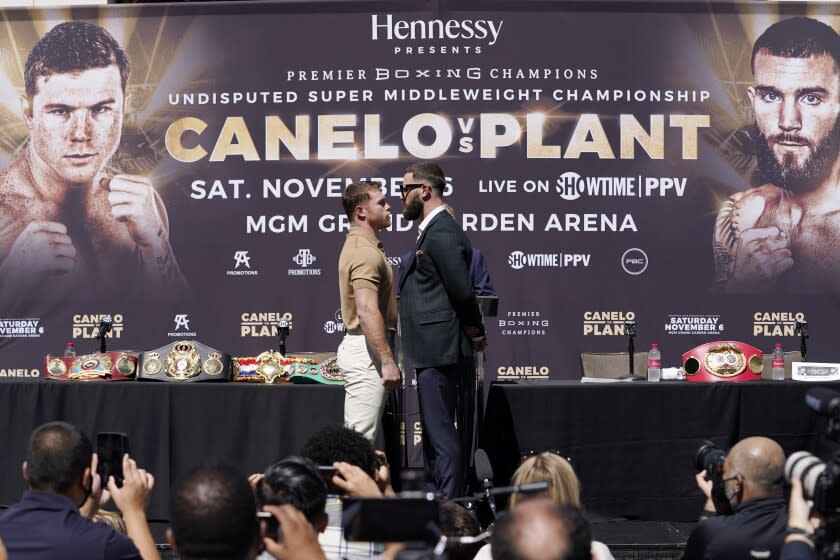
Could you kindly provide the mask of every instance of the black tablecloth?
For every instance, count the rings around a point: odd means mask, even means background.
[[[188,384],[137,382],[88,383],[48,381],[43,382],[5,381],[0,384],[0,504],[7,505],[18,501],[24,488],[20,466],[25,457],[30,431],[46,421],[65,420],[78,426],[95,442],[95,434],[100,431],[124,432],[129,435],[130,454],[157,478],[148,513],[150,520],[168,520],[169,490],[173,483],[195,466],[216,462],[225,462],[237,466],[246,474],[263,471],[265,467],[280,458],[298,452],[307,438],[327,424],[342,425],[344,392],[342,386],[302,385]]]
[[[506,484],[522,457],[533,451],[554,450],[570,459],[582,483],[582,496],[586,508],[596,513],[645,520],[696,520],[704,502],[695,482],[694,456],[702,440],[709,439],[726,449],[741,439],[754,435],[768,436],[778,442],[788,454],[799,449],[816,450],[825,422],[804,405],[804,394],[815,385],[791,381],[735,383],[687,383],[683,382],[588,384],[570,381],[495,383],[490,390],[480,445],[487,451],[494,469],[497,484]],[[840,383],[821,384],[837,391]]]

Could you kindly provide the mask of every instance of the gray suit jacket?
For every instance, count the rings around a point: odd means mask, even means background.
[[[461,327],[467,325],[482,328],[481,316],[471,283],[469,271],[472,258],[472,246],[458,223],[447,212],[441,212],[433,218],[416,243],[415,252],[411,254],[400,279],[399,304],[402,348],[408,363],[415,368],[439,367],[457,364],[466,356],[472,354],[469,342]]]

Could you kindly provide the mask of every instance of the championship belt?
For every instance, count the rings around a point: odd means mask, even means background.
[[[89,354],[74,357],[54,356],[48,354],[45,358],[45,378],[56,380],[87,381],[122,381],[135,379],[138,369],[138,356],[137,352],[121,351]]]
[[[153,351],[143,352],[140,356],[138,379],[179,382],[218,381],[229,381],[231,376],[231,356],[220,352],[195,341],[187,340],[180,340]]]
[[[289,378],[291,382],[301,384],[316,383],[338,385],[342,385],[346,382],[337,365],[335,352],[324,352],[320,353],[310,352],[288,353],[286,357],[290,373]]]
[[[278,351],[265,351],[256,357],[234,357],[232,363],[233,381],[271,384],[275,383],[288,382],[290,369],[288,365],[292,362],[287,359]]]
[[[763,351],[741,342],[731,341],[716,341],[704,344],[686,352],[682,357],[682,362],[687,381],[700,382],[715,382],[719,381],[736,382],[760,380],[763,367]]]

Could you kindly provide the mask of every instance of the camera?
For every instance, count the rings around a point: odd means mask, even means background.
[[[726,456],[726,452],[711,441],[705,441],[698,450],[695,456],[695,467],[699,473],[705,469],[707,478],[712,482],[712,486],[711,497],[717,512],[726,515],[734,513],[725,491],[723,479],[724,467]]]
[[[806,451],[799,451],[792,454],[787,460],[785,466],[785,475],[788,482],[794,479],[798,479],[802,482],[804,497],[813,501],[812,510],[824,516],[840,512],[840,464],[834,460],[825,463],[817,457]]]

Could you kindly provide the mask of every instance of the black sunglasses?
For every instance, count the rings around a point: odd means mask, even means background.
[[[426,184],[419,183],[417,184],[404,184],[400,186],[400,190],[403,197],[407,196],[410,191],[416,188],[422,188]]]

